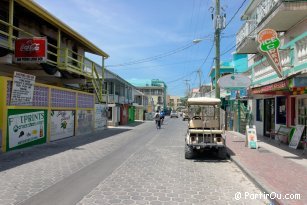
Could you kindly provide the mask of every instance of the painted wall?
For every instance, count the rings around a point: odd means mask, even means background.
[[[51,126],[50,135],[50,141],[52,141],[68,137],[74,136],[75,124],[75,111],[71,110],[69,111],[61,110],[63,111],[52,110],[50,113],[50,122]]]
[[[107,129],[105,128],[107,128],[107,105],[103,104],[95,104],[95,130]]]
[[[1,93],[0,98],[0,125],[2,140],[2,151],[4,152],[20,148],[31,146],[35,144],[48,142],[54,140],[79,134],[89,133],[89,132],[93,131],[94,123],[94,94],[87,93],[38,83],[35,82],[32,105],[26,106],[11,105],[12,78],[0,76],[0,89]],[[38,117],[30,117],[35,115],[37,111],[39,113],[43,112],[45,117],[44,122],[37,121]],[[28,122],[23,119],[27,116],[30,112]],[[29,124],[23,125],[25,123],[29,122],[29,120],[34,121]],[[78,116],[76,120],[75,115],[76,112]],[[26,125],[30,129],[25,129]],[[43,133],[43,138],[41,135],[41,130]],[[18,136],[15,134],[19,131]],[[15,125],[11,126],[13,122]],[[10,126],[8,122],[11,122]]]

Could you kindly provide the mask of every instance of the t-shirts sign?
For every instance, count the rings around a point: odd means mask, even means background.
[[[34,89],[35,80],[35,76],[19,72],[14,72],[13,84],[12,88],[11,97],[11,105],[32,105]]]

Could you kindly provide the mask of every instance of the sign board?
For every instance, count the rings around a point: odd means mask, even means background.
[[[97,104],[95,104],[95,129],[105,129],[107,126],[107,112],[108,108],[107,105]]]
[[[11,95],[11,105],[32,105],[34,89],[35,80],[35,76],[15,71],[14,74],[12,90]]]
[[[250,78],[241,74],[228,74],[230,75],[226,75],[220,78],[219,77],[218,83],[220,87],[221,88],[233,90],[238,90],[242,88],[246,88],[250,86],[251,82]]]
[[[247,90],[244,88],[243,88],[239,90],[231,90],[230,100],[233,100],[242,98],[247,97]]]
[[[64,138],[73,136],[74,134],[74,127],[75,111],[56,111],[52,110],[50,114],[51,116],[51,128],[50,132],[51,136],[50,137],[50,141],[52,141]]]
[[[297,147],[299,143],[303,132],[305,127],[304,125],[296,125],[295,127],[295,131],[289,144],[289,147],[296,149],[297,149]]]
[[[255,94],[259,94],[275,91],[284,90],[288,90],[289,88],[289,82],[288,80],[284,80],[282,81],[268,85],[262,87],[254,88],[252,89],[252,93]]]
[[[9,149],[24,145],[30,143],[34,141],[42,140],[42,142],[46,142],[46,123],[47,119],[46,114],[47,112],[43,110],[9,110],[8,115],[8,147]]]
[[[42,63],[47,61],[47,39],[43,37],[36,37],[32,38],[20,38],[15,40],[15,56],[14,61],[17,63]]]
[[[282,70],[280,57],[278,49],[280,45],[280,41],[279,39],[276,31],[272,29],[265,29],[261,31],[260,31],[257,38],[260,45],[259,47],[260,51],[266,55],[267,59],[273,68],[276,72],[279,78],[280,77],[281,79],[282,75]]]
[[[246,133],[247,137],[248,147],[252,149],[258,149],[257,139],[256,128],[254,124],[252,128],[247,125],[246,128]]]

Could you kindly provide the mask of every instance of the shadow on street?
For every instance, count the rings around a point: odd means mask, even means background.
[[[93,133],[85,135],[71,137],[47,143],[17,150],[12,151],[5,153],[0,153],[0,171],[4,171],[21,165],[50,156],[72,149],[73,150],[84,150],[80,146],[84,145],[100,140],[131,130],[132,129],[118,129],[114,128],[105,130],[97,131]]]

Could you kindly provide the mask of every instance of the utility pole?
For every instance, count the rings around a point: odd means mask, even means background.
[[[200,67],[197,72],[199,76],[199,93],[201,98],[202,96],[201,88],[202,80],[201,82],[202,78],[201,80],[202,75],[202,71]]]
[[[187,87],[187,96],[189,99],[190,90],[190,86],[188,82],[189,81],[191,80],[184,80]]]
[[[216,0],[215,13],[215,19],[214,17],[215,23],[215,51],[216,49],[215,62],[216,66],[215,67],[215,98],[220,98],[220,90],[219,86],[217,82],[220,77],[220,31],[223,26],[222,25],[222,19],[220,15],[220,0]]]

